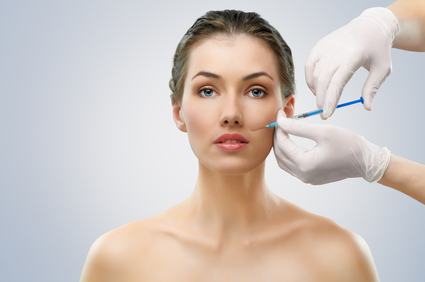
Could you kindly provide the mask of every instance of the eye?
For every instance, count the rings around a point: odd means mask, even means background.
[[[268,95],[268,93],[261,89],[256,88],[254,89],[253,89],[249,91],[249,95],[255,98],[260,98],[264,97]]]
[[[210,97],[214,96],[215,91],[213,89],[209,88],[204,88],[200,90],[199,89],[198,94],[202,97]]]

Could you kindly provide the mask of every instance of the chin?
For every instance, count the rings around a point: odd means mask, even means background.
[[[254,159],[241,158],[233,157],[225,157],[210,159],[206,161],[199,160],[201,164],[210,170],[221,174],[228,175],[243,175],[248,173],[258,168],[262,164],[264,163],[267,156],[264,156],[264,159],[258,156]]]

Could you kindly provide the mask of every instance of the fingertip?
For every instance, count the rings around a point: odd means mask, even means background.
[[[364,101],[364,107],[367,111],[371,111],[372,106],[373,102],[373,98],[370,96],[365,96],[367,97],[363,97]]]
[[[282,130],[287,133],[289,133],[293,131],[293,122],[295,122],[295,120],[290,118],[286,118],[286,116],[285,116],[277,119],[278,125],[278,127]]]
[[[330,103],[327,103],[327,105],[325,105],[325,107],[323,111],[323,117],[324,117],[323,119],[325,120],[329,118],[334,113],[336,106],[336,104],[334,107],[333,103],[331,106]]]
[[[326,100],[325,93],[327,93],[322,90],[319,90],[316,94],[316,105],[318,110],[323,109],[325,105],[325,98]],[[323,115],[322,113],[321,115]]]
[[[279,123],[279,119],[278,122],[279,126],[275,127],[274,130],[274,143],[277,140],[284,140],[289,137],[288,136],[286,132],[284,132]],[[281,120],[280,118],[280,122],[281,124],[283,120],[284,121],[283,117]]]
[[[280,118],[286,118],[286,116],[285,112],[281,109],[279,109],[278,112],[277,117]]]
[[[279,121],[286,118],[286,116],[285,112],[281,109],[279,109],[277,115],[276,120],[278,123],[279,125]]]
[[[323,119],[327,119],[331,114],[328,106],[326,104],[323,110],[323,114],[322,112]]]
[[[337,107],[339,101],[345,84],[341,87],[339,83],[335,85],[330,86],[326,95],[324,106],[324,110],[323,114],[326,119],[333,115]]]

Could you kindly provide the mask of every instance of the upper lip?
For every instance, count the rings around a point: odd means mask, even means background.
[[[225,133],[218,137],[214,142],[215,143],[219,143],[224,142],[228,140],[234,140],[239,141],[245,143],[249,143],[247,139],[243,136],[241,134],[235,133]]]

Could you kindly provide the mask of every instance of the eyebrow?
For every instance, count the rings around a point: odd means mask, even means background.
[[[266,76],[273,80],[273,79],[270,75],[265,72],[256,72],[258,73],[254,73],[243,78],[243,82],[244,81],[255,78],[261,76]]]
[[[218,79],[222,79],[221,78],[219,75],[209,72],[203,71],[198,72],[195,76],[193,76],[192,80],[196,77],[201,75],[204,76]]]
[[[193,76],[192,80],[196,77],[201,75],[204,76],[213,78],[217,79],[221,79],[221,76],[218,75],[213,73],[204,71],[200,71],[194,76]],[[270,75],[265,72],[256,72],[258,73],[254,73],[247,76],[242,79],[244,81],[248,80],[261,76],[266,76],[273,80],[273,79]]]

